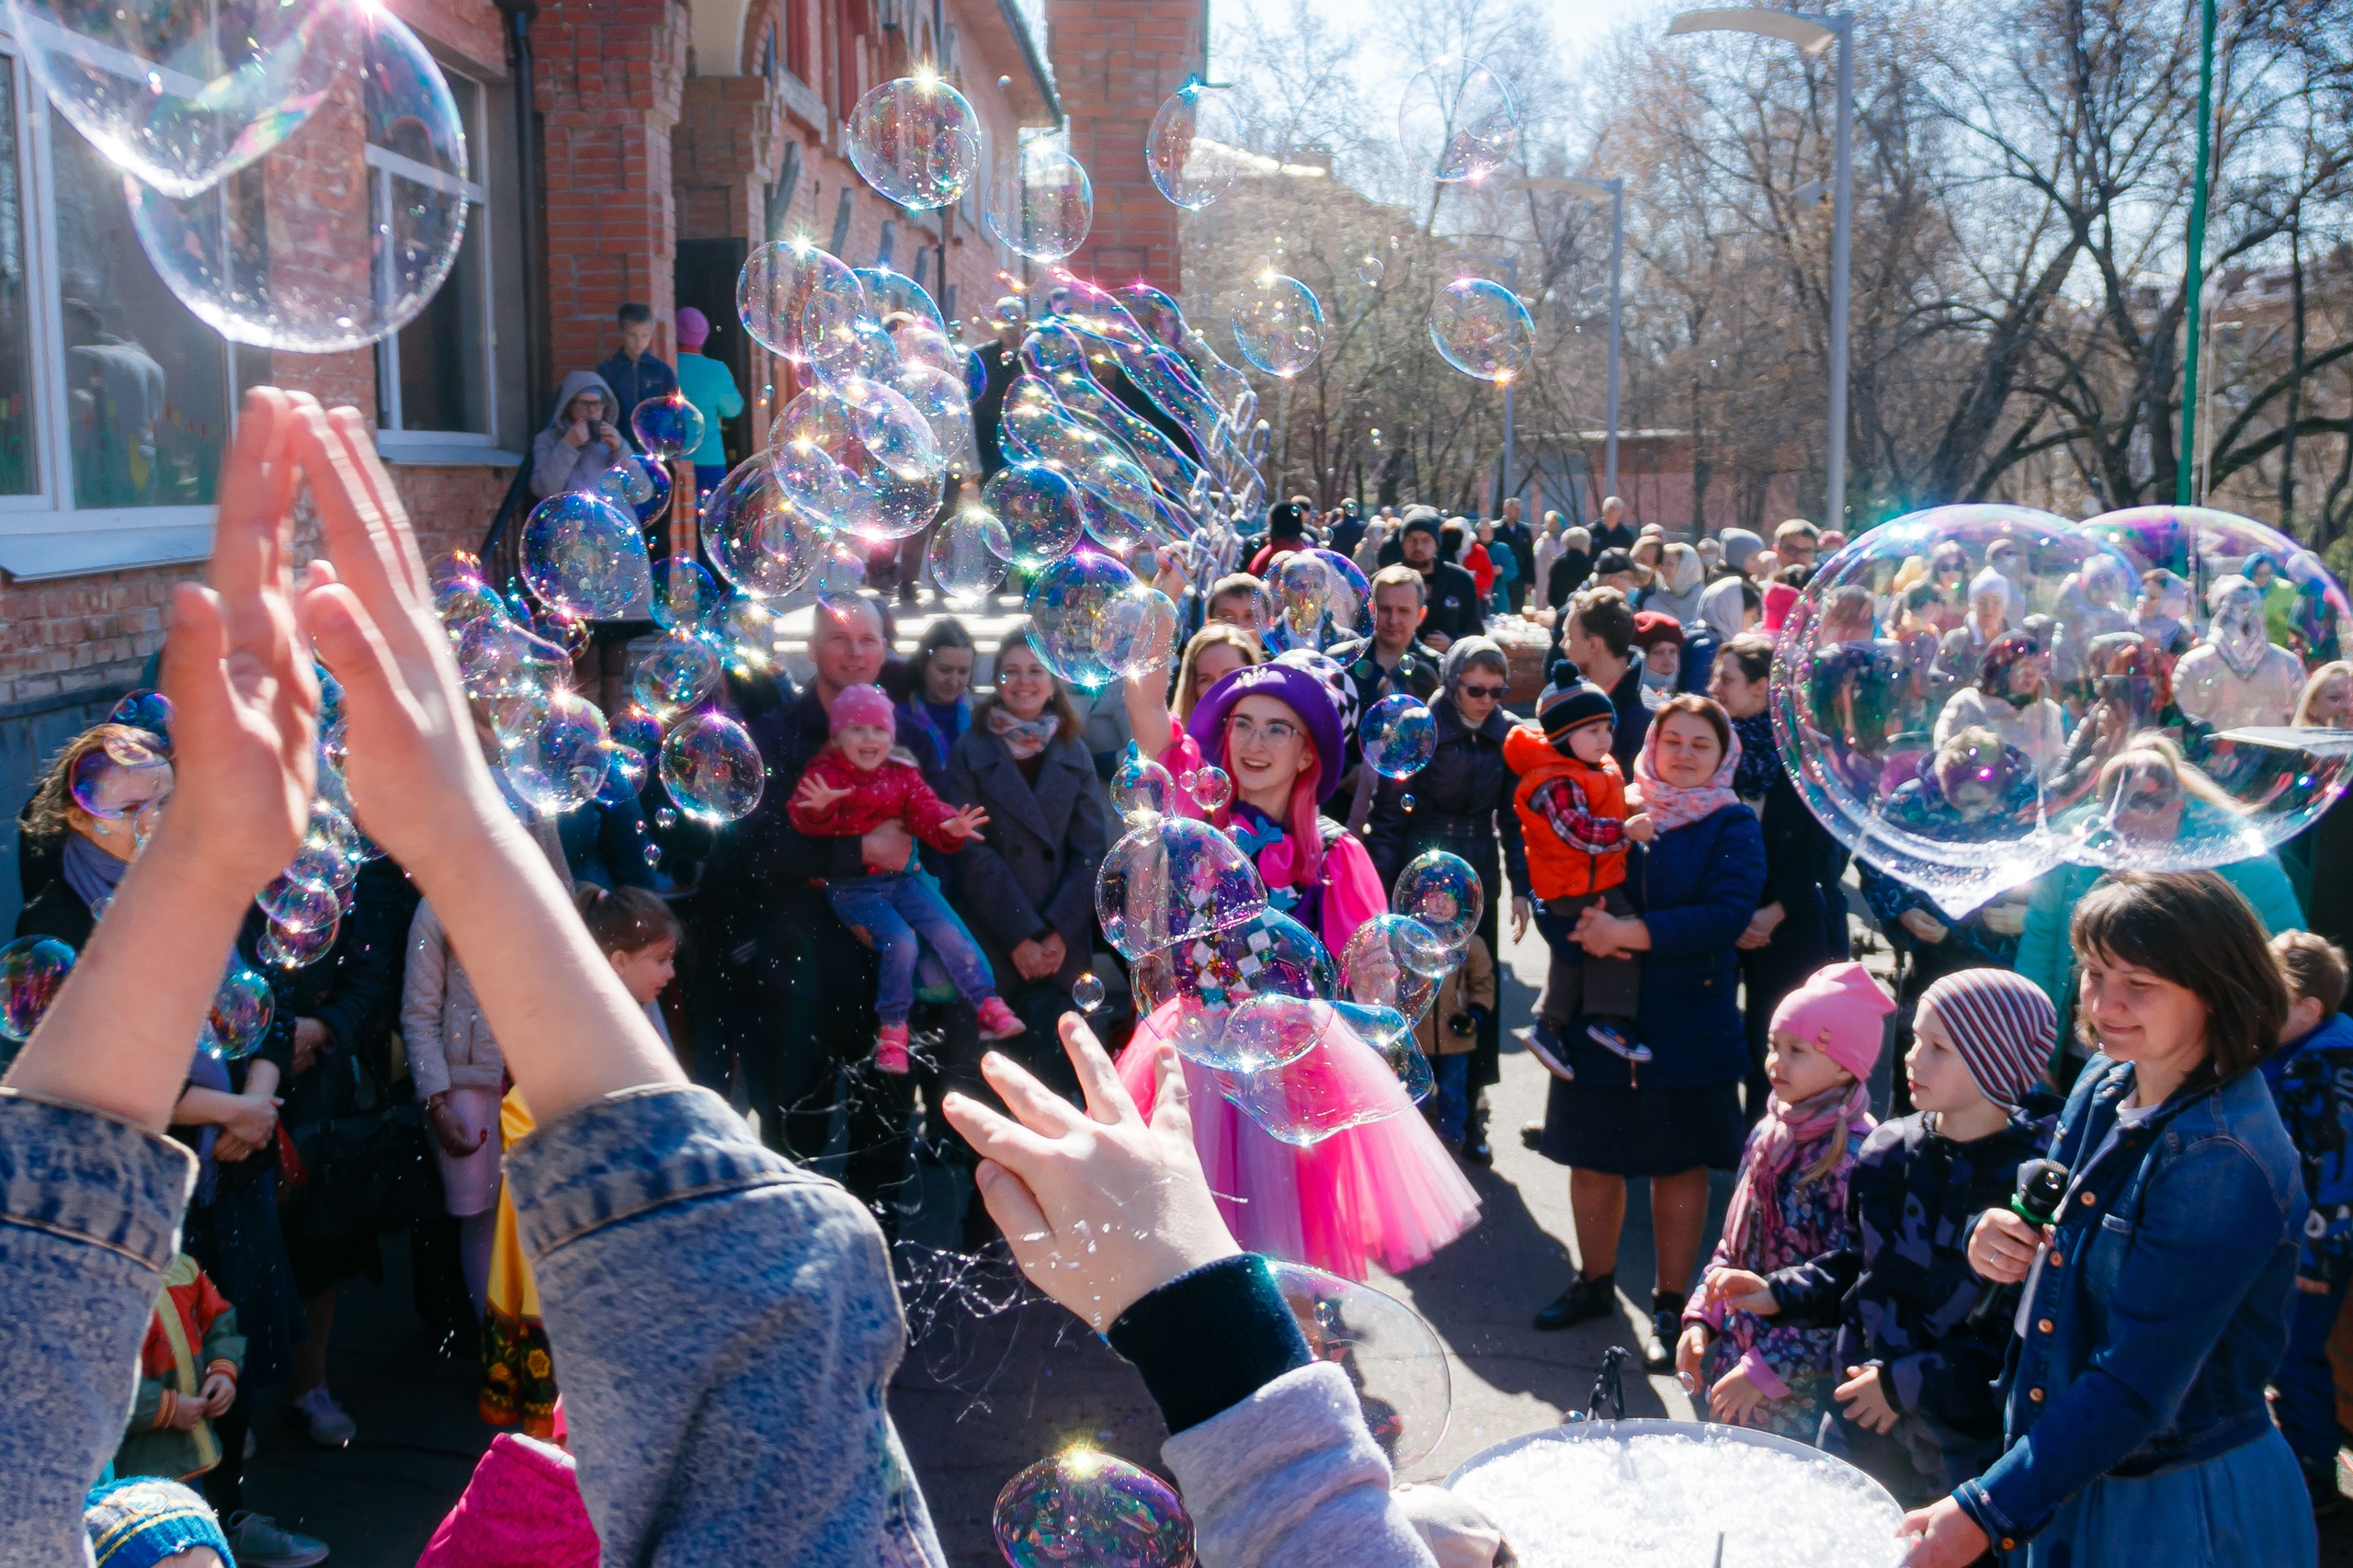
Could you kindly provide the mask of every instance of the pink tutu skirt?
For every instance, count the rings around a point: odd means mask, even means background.
[[[1384,1061],[1336,1021],[1309,1052],[1282,1070],[1283,1107],[1260,1107],[1288,1127],[1339,1127],[1307,1146],[1277,1139],[1229,1098],[1221,1074],[1180,1056],[1189,1095],[1194,1142],[1208,1180],[1232,1233],[1244,1249],[1363,1281],[1373,1261],[1394,1274],[1420,1265],[1477,1221],[1481,1200]],[[1177,1003],[1171,1002],[1141,1022],[1118,1064],[1122,1082],[1146,1117],[1151,1113],[1156,1084],[1154,1061]]]

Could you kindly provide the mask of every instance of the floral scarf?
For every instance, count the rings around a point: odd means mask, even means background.
[[[1021,721],[1000,703],[989,709],[987,718],[989,730],[1000,739],[1016,761],[1027,760],[1039,755],[1053,740],[1060,726],[1060,719],[1050,711],[1032,721]]]
[[[1702,820],[1726,805],[1740,804],[1740,797],[1731,786],[1745,751],[1736,728],[1729,750],[1706,786],[1688,787],[1666,782],[1656,771],[1657,726],[1653,724],[1635,764],[1635,776],[1642,790],[1643,808],[1660,833],[1671,831]]]
[[[1733,791],[1744,800],[1762,800],[1786,775],[1768,710],[1731,721],[1737,743],[1737,756],[1733,781]]]

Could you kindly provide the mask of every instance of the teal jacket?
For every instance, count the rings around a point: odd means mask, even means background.
[[[697,467],[724,467],[726,462],[720,421],[743,414],[745,403],[726,365],[698,353],[682,352],[678,355],[677,376],[681,393],[699,410],[704,418],[704,437],[701,444],[688,459]]]

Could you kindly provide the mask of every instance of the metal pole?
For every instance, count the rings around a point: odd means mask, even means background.
[[[1514,382],[1506,381],[1504,406],[1503,491],[1495,499],[1495,517],[1502,517],[1502,501],[1513,492],[1515,421]],[[1506,258],[1508,285],[1517,293],[1518,262],[1516,256]]]
[[[1620,396],[1624,181],[1622,176],[1611,180],[1613,226],[1609,293],[1609,335],[1608,353],[1606,466],[1605,494],[1617,494],[1620,429]]]
[[[2195,165],[2185,283],[2187,309],[2179,448],[2177,463],[2176,504],[2191,505],[2194,494],[2193,453],[2196,437],[2200,343],[2202,324],[2203,249],[2208,213],[2216,0],[2204,0],[2201,8],[2200,83]]]
[[[1853,18],[1843,14],[1830,20],[1837,34],[1837,79],[1835,162],[1835,203],[1829,349],[1830,368],[1826,461],[1827,514],[1823,524],[1825,528],[1844,530],[1847,421],[1849,262],[1850,258],[1852,117],[1853,83],[1852,51]]]

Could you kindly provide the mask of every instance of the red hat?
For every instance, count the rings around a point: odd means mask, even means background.
[[[1680,622],[1673,616],[1661,612],[1645,610],[1635,614],[1633,643],[1646,649],[1660,642],[1670,642],[1681,647],[1685,639],[1684,630]]]
[[[830,733],[838,734],[845,727],[858,725],[895,730],[895,714],[889,698],[878,686],[859,685],[844,688],[835,698],[829,713]]]

